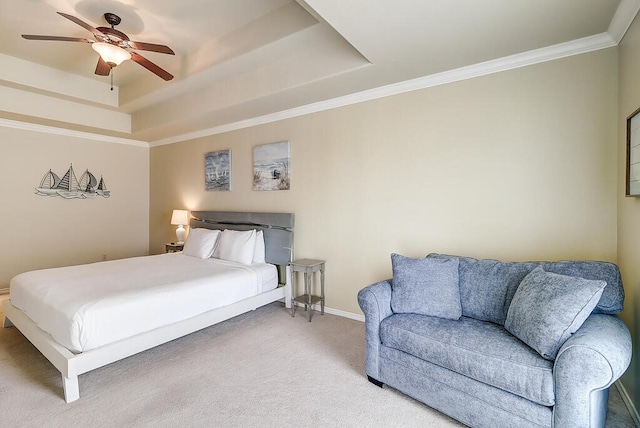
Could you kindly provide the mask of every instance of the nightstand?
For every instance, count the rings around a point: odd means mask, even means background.
[[[321,303],[321,314],[324,314],[324,303],[325,299],[324,294],[325,261],[312,259],[303,259],[299,260],[295,260],[289,264],[292,272],[292,276],[295,277],[295,272],[304,272],[304,294],[294,298],[292,312],[292,317],[295,317],[296,302],[303,304],[308,312],[308,321],[311,322],[313,312],[312,308],[312,304],[319,302]],[[312,285],[311,283],[315,272],[320,271],[320,296],[312,295]]]
[[[171,242],[173,243],[166,243],[165,246],[165,251],[166,253],[182,251],[184,247],[184,246],[183,242],[182,244],[175,243]]]

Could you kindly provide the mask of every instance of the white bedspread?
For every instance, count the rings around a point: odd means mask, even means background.
[[[51,335],[53,339],[73,352],[82,352],[203,313],[261,293],[278,286],[276,266],[265,264],[246,265],[217,259],[201,259],[177,253],[117,260],[83,265],[32,271],[18,275],[11,280],[10,291],[12,304],[23,311],[42,329]]]

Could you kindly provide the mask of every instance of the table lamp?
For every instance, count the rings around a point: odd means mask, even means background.
[[[171,225],[178,225],[176,232],[177,244],[184,244],[185,230],[184,225],[188,224],[189,219],[189,215],[187,210],[173,210],[171,221]]]

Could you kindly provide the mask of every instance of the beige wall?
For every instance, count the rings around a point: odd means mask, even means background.
[[[109,259],[148,254],[148,226],[149,174],[148,148],[94,141],[94,140],[0,127],[0,215],[2,251],[0,255],[0,289],[8,287],[10,279],[16,274],[29,270],[99,261],[105,254]],[[102,173],[112,197],[80,200],[38,196],[33,191],[49,168],[62,178],[72,162],[78,180],[87,168],[99,178]]]
[[[617,50],[610,49],[373,101],[214,136],[152,148],[150,155],[150,252],[163,252],[163,243],[174,238],[174,229],[169,223],[171,209],[280,211],[296,213],[295,256],[327,259],[327,307],[360,315],[356,299],[357,291],[372,282],[391,276],[390,252],[420,257],[430,252],[444,252],[508,260],[581,258],[616,261],[616,190]],[[292,189],[278,192],[256,192],[251,190],[253,145],[290,140],[292,155]],[[224,149],[232,149],[232,191],[207,193],[204,189],[204,153]]]
[[[619,102],[618,127],[619,131],[618,144],[618,228],[618,261],[623,277],[626,295],[625,308],[622,316],[631,331],[634,345],[634,359],[629,369],[623,378],[623,384],[634,402],[636,409],[640,409],[640,381],[637,376],[640,371],[639,347],[640,308],[640,198],[634,197],[625,197],[626,163],[626,118],[640,107],[640,84],[638,80],[640,76],[640,21],[636,18],[619,47]]]

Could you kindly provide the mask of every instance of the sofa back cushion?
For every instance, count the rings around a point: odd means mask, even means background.
[[[504,262],[488,259],[480,259],[432,253],[426,257],[444,259],[454,258],[459,260],[459,283],[462,311],[462,315],[478,319],[504,325],[509,307],[515,293],[521,281],[536,267],[541,266],[545,271],[563,275],[574,276],[592,280],[604,280],[607,284],[593,313],[616,314],[623,310],[624,293],[620,273],[617,266],[612,263],[596,261],[521,262]]]

